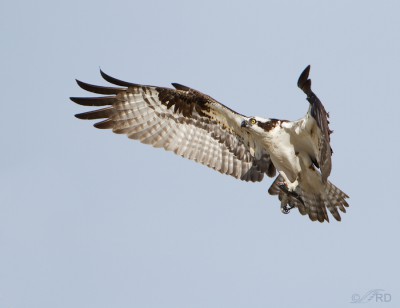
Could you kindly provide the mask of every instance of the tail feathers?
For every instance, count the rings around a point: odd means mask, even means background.
[[[350,197],[334,185],[328,181],[327,186],[325,193],[326,197],[324,202],[331,213],[339,222],[341,219],[340,215],[337,209],[339,209],[341,212],[346,213],[346,207],[349,207],[349,205],[345,199]]]
[[[327,208],[331,214],[337,221],[342,221],[338,209],[343,213],[347,212],[345,208],[349,206],[346,199],[350,197],[334,185],[328,181],[326,184],[326,189],[319,194],[304,192],[299,186],[296,191],[296,194],[301,197],[301,201],[279,188],[278,183],[283,181],[283,178],[279,175],[271,186],[268,191],[270,195],[278,195],[278,197],[281,202],[281,207],[289,206],[290,208],[297,207],[299,211],[302,215],[308,215],[311,220],[314,221],[324,222],[325,221],[329,222],[329,218]]]

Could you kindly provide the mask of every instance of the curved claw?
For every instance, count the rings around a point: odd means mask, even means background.
[[[281,207],[281,210],[283,214],[289,214],[291,209],[295,208],[294,207],[294,206],[289,205],[285,205]]]

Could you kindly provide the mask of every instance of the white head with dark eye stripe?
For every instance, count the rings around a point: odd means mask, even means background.
[[[250,118],[245,118],[241,123],[241,127],[244,129],[250,130],[257,133],[261,134],[264,133],[274,127],[277,120],[273,119],[266,119],[258,117],[248,117]]]

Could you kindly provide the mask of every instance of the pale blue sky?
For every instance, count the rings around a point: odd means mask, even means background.
[[[384,307],[399,307],[399,225],[400,205],[397,199],[399,166],[400,56],[400,5],[398,1],[158,1],[4,1],[0,3],[0,27],[2,44],[0,50],[1,117],[0,230],[0,308],[111,307],[255,307],[352,307],[351,298],[354,293],[363,294],[372,289],[383,289],[393,297]],[[112,76],[132,82],[168,86],[170,82],[178,82],[201,90],[243,114],[290,119],[301,118],[309,107],[304,95],[296,86],[298,76],[307,64],[312,64],[311,75],[314,89],[331,115],[333,162],[331,181],[351,196],[349,213],[342,215],[342,223],[317,224],[295,212],[285,216],[280,212],[278,199],[267,194],[272,178],[256,184],[245,183],[171,154],[92,127],[92,123],[75,119],[72,115],[91,109],[73,104],[68,97],[88,95],[73,82],[75,78],[91,83],[105,85],[99,74],[99,67]]]

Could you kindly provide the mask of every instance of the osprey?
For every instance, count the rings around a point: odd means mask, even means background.
[[[73,102],[86,106],[108,106],[101,109],[78,114],[76,118],[88,120],[105,119],[93,125],[100,129],[111,129],[114,133],[127,135],[131,139],[176,153],[181,156],[200,163],[220,172],[245,181],[260,182],[266,174],[273,178],[278,170],[278,175],[268,191],[272,195],[277,195],[281,203],[281,211],[286,214],[293,208],[297,208],[302,215],[308,215],[311,220],[320,222],[329,221],[327,209],[337,221],[342,220],[338,211],[346,212],[348,196],[328,181],[332,166],[330,141],[329,116],[321,102],[311,89],[311,81],[309,77],[310,65],[299,76],[298,85],[307,96],[309,107],[307,114],[297,121],[292,121],[245,116],[236,112],[199,91],[177,83],[172,83],[175,89],[162,87],[141,85],[118,80],[100,71],[105,80],[120,87],[105,87],[88,84],[77,80],[78,85],[83,89],[94,93],[106,95],[101,97],[70,97]]]

